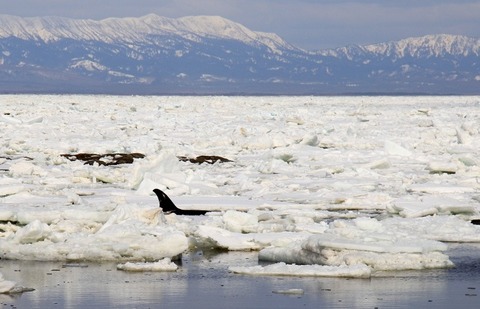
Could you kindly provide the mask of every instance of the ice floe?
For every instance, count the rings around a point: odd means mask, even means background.
[[[28,288],[24,287],[13,281],[5,280],[3,276],[0,272],[0,294],[17,294],[25,292],[33,291],[35,289],[31,288]]]
[[[9,281],[4,279],[2,274],[0,272],[0,294],[5,293],[9,293],[14,290],[14,289],[17,285],[17,283],[12,281]]]
[[[150,263],[146,262],[144,263],[136,262],[129,262],[122,264],[117,264],[117,269],[126,271],[141,272],[155,272],[176,271],[179,267],[168,258],[165,258],[159,261]]]
[[[252,275],[289,276],[302,276],[325,277],[335,277],[358,278],[369,278],[371,274],[371,268],[365,265],[359,264],[351,266],[340,266],[336,267],[332,266],[314,265],[288,265],[284,263],[277,263],[266,266],[238,267],[230,267],[229,270],[235,273]]]

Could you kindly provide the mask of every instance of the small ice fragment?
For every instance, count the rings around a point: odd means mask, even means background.
[[[163,258],[165,259],[152,263],[138,263],[128,262],[124,264],[119,264],[117,265],[117,269],[127,271],[140,271],[138,272],[145,271],[151,272],[154,271],[175,271],[179,268],[178,267],[175,263],[171,262],[171,258]]]
[[[455,174],[458,170],[458,168],[456,164],[451,162],[430,162],[427,167],[427,168],[430,172],[431,173],[438,173]]]
[[[15,288],[16,284],[15,282],[6,280],[2,280],[1,282],[0,280],[0,294],[10,293],[14,288]]]
[[[300,276],[323,277],[363,278],[370,278],[371,274],[371,268],[364,264],[357,264],[348,266],[346,265],[336,266],[314,265],[302,265],[288,264],[282,262],[265,266],[237,267],[230,267],[229,271],[239,274],[274,276]]]
[[[402,156],[406,156],[407,157],[412,155],[411,151],[410,151],[403,147],[393,142],[389,141],[385,141],[384,148],[385,148],[385,152],[390,155]]]
[[[22,185],[8,185],[4,186],[1,186],[0,189],[0,197],[5,197],[10,195],[14,195],[24,190],[26,188]]]
[[[287,289],[285,290],[278,290],[272,291],[273,293],[278,294],[285,294],[296,295],[300,295],[304,294],[304,290],[302,289]]]
[[[2,274],[0,272],[0,294],[7,294],[18,293],[22,292],[25,288],[22,287],[16,284],[18,283],[11,281],[9,281],[4,279]]]
[[[73,263],[67,263],[69,264],[64,264],[63,263],[62,268],[74,268],[78,267],[81,268],[85,268],[89,266],[87,264]]]

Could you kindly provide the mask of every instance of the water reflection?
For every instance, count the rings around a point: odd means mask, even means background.
[[[353,307],[358,308],[415,307],[434,303],[435,308],[449,308],[460,302],[463,308],[475,308],[478,304],[477,288],[480,293],[478,258],[480,247],[473,245],[452,245],[451,258],[458,265],[457,269],[380,273],[370,279],[301,278],[297,277],[255,277],[230,274],[227,269],[229,265],[248,266],[257,264],[257,254],[248,252],[213,254],[193,253],[184,257],[179,271],[171,273],[160,273],[156,272],[136,273],[117,271],[115,263],[89,264],[87,268],[71,265],[65,268],[64,263],[12,261],[0,260],[0,270],[7,279],[37,290],[16,296],[1,295],[0,300],[3,304],[12,304],[20,308],[76,308],[95,307],[140,308],[164,307],[171,308],[287,308],[303,306],[338,308]],[[271,292],[285,289],[303,289],[305,294],[297,295],[284,295]]]

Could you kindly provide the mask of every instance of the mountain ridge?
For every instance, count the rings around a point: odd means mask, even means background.
[[[480,40],[462,35],[440,34],[428,35],[417,37],[412,37],[403,39],[396,41],[364,45],[353,45],[331,49],[317,51],[320,55],[337,56],[347,56],[351,53],[355,54],[368,53],[387,56],[394,56],[398,58],[407,56],[414,57],[422,57],[442,56],[447,54],[454,55],[462,55],[466,56],[472,54],[476,56],[480,56]]]
[[[188,16],[175,19],[159,16],[155,14],[149,14],[138,18],[107,18],[99,21],[88,19],[75,19],[60,17],[33,17],[25,18],[8,15],[0,15],[0,37],[6,38],[12,36],[23,39],[29,39],[40,40],[46,43],[67,38],[79,40],[87,40],[108,43],[119,41],[130,43],[141,41],[152,35],[178,35],[186,39],[195,40],[195,36],[202,36],[232,39],[251,43],[260,42],[267,45],[274,44],[293,49],[294,47],[286,42],[277,35],[273,33],[255,32],[242,25],[219,16]]]
[[[240,24],[219,16],[188,16],[175,19],[150,14],[136,18],[109,18],[101,20],[77,19],[58,17],[33,17],[25,18],[0,14],[0,92],[17,91],[71,92],[152,93],[188,93],[211,94],[223,93],[320,94],[356,93],[445,93],[480,94],[480,40],[460,35],[438,34],[368,45],[355,45],[317,51],[306,51],[289,43],[274,33],[256,32]]]

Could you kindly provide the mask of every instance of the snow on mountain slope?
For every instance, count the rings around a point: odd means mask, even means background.
[[[181,18],[176,21],[179,23],[178,28],[182,30],[207,36],[217,37],[242,41],[248,43],[260,43],[268,46],[273,50],[278,50],[279,47],[287,49],[298,49],[286,42],[277,35],[272,33],[255,32],[242,25],[218,16],[190,16]]]
[[[448,55],[457,56],[480,56],[480,39],[470,38],[465,36],[457,35],[440,34],[438,35],[428,35],[420,37],[407,38],[402,40],[362,46],[358,45],[353,45],[345,47],[320,51],[319,54],[326,56],[341,57],[345,57],[351,60],[357,56],[364,56],[368,54],[378,56],[385,56],[397,58],[412,57],[421,58],[436,57]]]
[[[73,19],[57,17],[40,17],[28,18],[0,15],[0,91],[34,92],[39,91],[69,92],[156,93],[276,93],[286,94],[299,93],[430,93],[478,93],[480,77],[480,40],[457,35],[433,35],[365,46],[356,45],[316,52],[303,50],[288,43],[275,34],[252,31],[244,26],[218,16],[192,16],[173,19],[151,14],[137,18],[109,18],[102,20]]]
[[[480,40],[457,35],[439,34],[441,35],[429,35],[421,37],[411,38],[405,39],[395,42],[371,45],[365,47],[366,50],[377,54],[395,55],[401,57],[409,56],[413,57],[434,56],[442,56],[447,54],[452,55],[464,55],[462,56],[474,55],[478,56],[480,53]]]
[[[131,43],[150,42],[150,36],[176,35],[188,40],[197,41],[204,37],[228,39],[241,41],[247,44],[264,45],[277,53],[282,49],[297,49],[276,35],[268,33],[255,32],[239,24],[218,16],[194,16],[175,19],[163,17],[153,14],[137,18],[110,18],[98,21],[94,20],[76,19],[57,17],[42,17],[24,18],[6,15],[0,15],[0,38],[15,37],[26,40],[37,40],[45,42],[57,41],[61,39],[96,41],[107,43],[118,42]]]
[[[282,50],[302,50],[285,41],[274,33],[255,32],[240,24],[218,16],[189,16],[176,19],[151,14],[136,18],[108,18],[100,21],[85,19],[74,19],[59,17],[41,17],[25,18],[7,15],[0,15],[0,38],[14,37],[26,40],[38,40],[46,43],[63,39],[94,41],[108,43],[120,42],[129,43],[152,42],[152,37],[174,35],[190,41],[199,42],[203,38],[214,38],[236,40],[250,45],[265,46],[275,53],[282,53]],[[398,41],[360,46],[356,45],[320,51],[316,54],[324,56],[345,57],[351,60],[357,55],[371,54],[402,58],[406,56],[415,57],[424,57],[448,55],[480,55],[480,40],[457,35],[440,34],[406,39]]]

